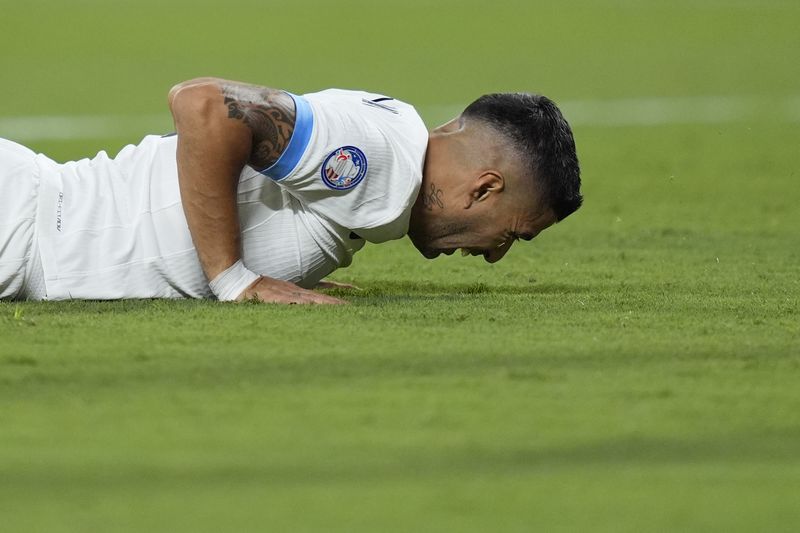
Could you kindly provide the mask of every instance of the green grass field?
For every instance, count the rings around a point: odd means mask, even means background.
[[[423,259],[406,240],[367,248],[333,278],[362,286],[345,308],[309,308],[189,301],[0,303],[0,532],[422,531],[797,531],[800,526],[800,74],[800,3],[787,0],[615,0],[554,3],[513,1],[268,2],[0,0],[0,134],[63,160],[93,155],[171,128],[164,95],[174,82],[201,75],[230,77],[302,92],[333,86],[371,89],[414,102],[431,127],[484,91],[529,90],[549,94],[573,117],[587,199],[581,211],[492,266],[477,258]],[[27,131],[22,126],[52,117],[111,117],[110,124],[92,131]]]

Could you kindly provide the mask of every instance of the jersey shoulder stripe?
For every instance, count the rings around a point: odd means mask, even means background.
[[[309,103],[304,97],[288,93],[294,99],[296,112],[294,129],[290,140],[285,150],[274,164],[261,172],[275,181],[279,181],[287,177],[297,166],[305,152],[311,139],[314,123],[314,117]]]

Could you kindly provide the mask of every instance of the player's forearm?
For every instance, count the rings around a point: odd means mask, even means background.
[[[183,206],[189,228],[203,269],[210,281],[240,258],[241,237],[236,204],[236,192],[239,176],[249,157],[252,147],[252,132],[248,126],[237,120],[231,120],[220,84],[213,80],[198,80],[197,82],[178,85],[170,94],[170,104],[178,135],[177,159],[179,183]]]

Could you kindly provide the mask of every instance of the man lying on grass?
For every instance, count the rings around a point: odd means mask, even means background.
[[[464,254],[481,255],[491,264],[502,258],[517,239],[529,240],[581,206],[580,173],[571,129],[554,103],[543,96],[528,94],[494,94],[482,96],[451,121],[429,132],[412,106],[387,96],[356,91],[330,90],[299,96],[283,91],[226,80],[204,78],[178,84],[168,94],[177,134],[146,137],[139,145],[126,147],[112,160],[102,151],[94,158],[60,164],[15,143],[0,139],[0,299],[32,299],[215,298],[221,300],[258,299],[265,302],[335,304],[343,301],[311,290],[328,274],[351,263],[352,255],[368,242],[379,243],[409,235],[416,248],[429,259],[461,249]]]

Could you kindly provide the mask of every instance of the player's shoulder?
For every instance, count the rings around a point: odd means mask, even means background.
[[[360,102],[363,100],[372,101],[376,100],[391,101],[405,105],[409,105],[397,99],[390,95],[361,90],[334,88],[330,88],[305,94],[304,97],[320,101],[327,101]]]
[[[426,149],[428,138],[428,129],[413,105],[389,95],[364,91],[333,88],[303,95],[314,110],[313,114],[322,127],[330,127],[338,131],[346,131],[352,134],[359,131],[373,139],[383,139],[398,150],[413,152],[413,159],[417,159],[416,155]]]
[[[411,120],[421,124],[422,120],[413,105],[389,95],[359,90],[339,89],[333,88],[317,92],[304,94],[303,97],[317,106],[348,113],[360,114],[398,121]]]

